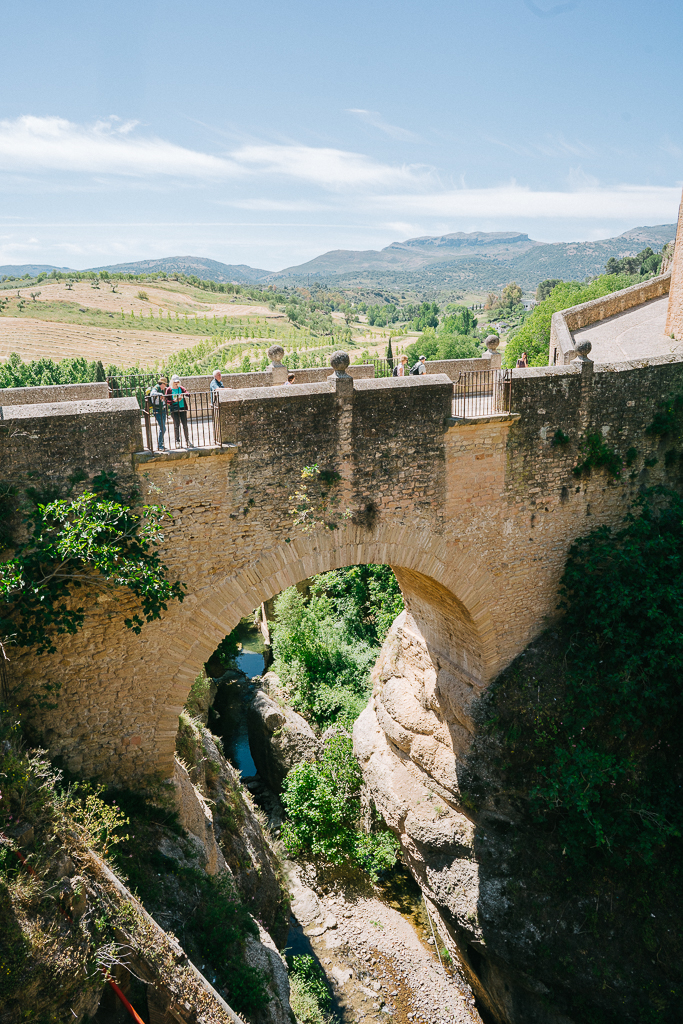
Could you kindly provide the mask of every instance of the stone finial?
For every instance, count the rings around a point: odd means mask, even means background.
[[[284,349],[279,345],[273,345],[268,348],[267,353],[268,356],[271,360],[271,366],[274,368],[278,368],[282,367],[282,359],[285,353]]]
[[[496,335],[492,334],[487,336],[485,340],[485,346],[489,352],[494,353],[497,349],[500,343],[500,338]]]
[[[592,345],[590,341],[586,339],[582,339],[577,342],[574,347],[577,354],[575,361],[585,362],[592,361],[588,359],[589,354],[592,349]]]
[[[350,378],[350,375],[346,371],[349,365],[350,361],[348,353],[341,351],[336,351],[330,358],[330,364],[334,372],[333,377],[340,378]]]
[[[591,342],[586,339],[581,339],[575,344],[574,348],[577,356],[571,361],[573,365],[578,365],[581,371],[582,376],[588,375],[592,377],[594,366],[593,360],[589,359],[589,354],[592,348]]]

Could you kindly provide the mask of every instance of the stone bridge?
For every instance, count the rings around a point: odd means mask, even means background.
[[[427,652],[436,682],[424,708],[440,724],[422,770],[430,772],[429,760],[450,759],[467,748],[470,733],[469,702],[533,639],[556,612],[558,584],[570,542],[602,523],[618,524],[639,485],[669,480],[680,471],[645,432],[660,399],[683,390],[683,361],[675,356],[600,366],[583,357],[570,364],[514,371],[512,411],[464,421],[452,418],[452,376],[441,372],[400,379],[341,379],[284,386],[234,388],[221,392],[222,447],[164,453],[143,452],[139,409],[134,399],[87,398],[87,390],[42,391],[33,404],[11,405],[4,395],[0,439],[0,481],[57,490],[114,469],[123,488],[136,486],[145,502],[164,504],[173,514],[162,552],[172,577],[183,580],[188,595],[135,637],[122,624],[133,608],[127,593],[92,593],[85,627],[75,636],[59,640],[57,654],[39,657],[17,651],[11,663],[10,678],[31,690],[48,681],[62,683],[57,710],[42,712],[36,723],[53,755],[60,754],[69,770],[122,783],[171,773],[178,716],[192,683],[218,642],[259,604],[311,575],[357,563],[388,563],[395,571],[406,602],[406,627]],[[351,516],[306,533],[293,524],[290,498],[300,487],[302,469],[314,463],[328,472],[336,509]],[[639,451],[633,467],[616,480],[601,469],[579,479],[571,472],[580,460],[579,442],[593,431],[623,455],[632,447]]]

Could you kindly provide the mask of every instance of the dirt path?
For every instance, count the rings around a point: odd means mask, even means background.
[[[293,925],[290,934],[290,944],[295,955],[308,951],[318,959],[328,978],[334,994],[338,1019],[346,1024],[392,1019],[397,1024],[482,1024],[470,988],[455,967],[444,967],[440,961],[434,943],[422,938],[400,913],[377,898],[344,893],[340,888],[326,895],[303,882],[301,869],[291,862],[286,865],[292,900]]]

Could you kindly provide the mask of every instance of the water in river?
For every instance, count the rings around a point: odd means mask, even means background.
[[[254,775],[256,770],[250,751],[247,727],[246,708],[254,689],[251,678],[263,675],[265,661],[264,657],[265,649],[262,635],[257,628],[241,631],[242,649],[227,668],[233,668],[244,675],[247,679],[225,680],[220,683],[209,724],[212,731],[221,737],[226,755],[232,764],[246,777]]]

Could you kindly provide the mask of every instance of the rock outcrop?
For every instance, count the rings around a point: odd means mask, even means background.
[[[255,765],[262,780],[277,794],[281,791],[284,779],[291,768],[305,760],[315,760],[319,751],[319,743],[309,724],[288,706],[280,704],[262,690],[257,691],[248,709],[247,718],[250,748]]]
[[[475,847],[476,822],[466,806],[467,794],[462,792],[458,772],[475,733],[472,711],[481,691],[466,673],[440,660],[435,667],[425,642],[405,610],[394,622],[373,671],[373,694],[368,706],[356,722],[353,734],[354,748],[362,767],[366,800],[374,805],[400,840],[405,860],[439,921],[442,938],[460,964],[483,1005],[497,1020],[521,1023],[520,1019],[508,1015],[499,998],[509,980],[498,964],[494,969],[487,959],[479,917],[482,900],[501,898],[500,893],[486,892],[487,884],[481,877]]]

